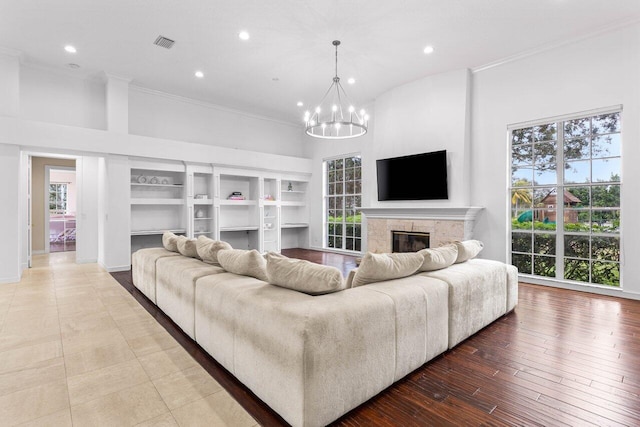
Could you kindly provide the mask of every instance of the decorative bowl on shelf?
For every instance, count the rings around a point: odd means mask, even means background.
[[[208,199],[208,195],[206,194],[195,194],[194,197],[195,199],[199,199],[204,200]]]
[[[159,183],[159,179],[156,177],[152,177],[150,181],[149,180],[150,184],[157,184]]]
[[[139,175],[141,176],[138,176],[137,181],[138,183],[142,183],[143,184],[147,182],[147,177],[143,175]]]
[[[165,179],[162,179],[161,183],[165,185],[169,184],[169,180],[167,178],[163,178]]]

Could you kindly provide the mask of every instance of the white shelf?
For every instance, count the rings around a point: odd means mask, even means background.
[[[277,201],[273,200],[264,200],[264,205],[267,206],[273,206],[277,205]]]
[[[291,193],[297,193],[302,194],[306,193],[306,191],[298,190],[282,190],[282,194]]]
[[[307,223],[283,223],[285,224],[281,224],[281,228],[306,228],[310,225]]]
[[[211,220],[214,218],[194,218],[194,220]]]
[[[250,206],[257,205],[257,201],[255,200],[235,200],[221,199],[220,201],[220,205],[225,205],[246,206]]]
[[[255,231],[259,229],[259,227],[257,226],[233,226],[231,227],[220,227],[220,231],[223,232],[244,231]]]
[[[159,198],[131,198],[131,205],[184,205],[184,199],[180,198],[179,199]]]
[[[182,184],[158,184],[142,183],[138,183],[132,182],[131,185],[132,186],[150,188],[182,188],[185,186]]]
[[[186,230],[182,229],[171,229],[169,230],[132,230],[131,232],[131,236],[139,236],[156,235],[160,235],[164,234],[164,232],[168,231],[177,234],[182,234],[186,233]]]
[[[263,218],[268,219],[276,219],[276,216],[266,216]]]
[[[211,199],[193,199],[194,206],[195,205],[211,205],[213,204],[213,200]]]
[[[281,206],[285,207],[289,206],[293,207],[306,206],[306,202],[302,201],[281,201]]]
[[[194,235],[202,235],[213,234],[213,232],[209,231],[201,231],[199,232],[194,232]]]

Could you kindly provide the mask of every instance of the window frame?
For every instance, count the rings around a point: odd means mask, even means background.
[[[68,189],[69,183],[53,182],[49,184],[49,214],[66,214],[68,206]],[[51,209],[51,195],[55,193],[55,209]],[[60,191],[62,187],[66,188],[64,192],[66,196],[64,200],[61,199],[62,192]],[[52,187],[56,187],[56,191],[52,191]],[[62,209],[58,209],[61,205]]]
[[[351,254],[358,254],[362,252],[364,236],[362,234],[362,217],[359,222],[348,223],[346,220],[347,216],[346,211],[346,203],[343,203],[342,209],[344,213],[341,223],[332,223],[335,224],[340,224],[342,228],[341,235],[342,243],[341,247],[329,247],[329,223],[328,219],[329,203],[329,199],[335,197],[349,197],[351,196],[360,198],[360,206],[354,206],[353,210],[361,215],[362,203],[363,186],[362,167],[362,156],[359,152],[346,154],[323,158],[322,163],[323,176],[322,180],[323,186],[323,200],[322,204],[323,208],[323,218],[322,247],[327,250],[341,252],[345,252]],[[350,158],[356,158],[360,158],[360,177],[349,182],[360,181],[360,192],[346,193],[347,180],[339,181],[344,183],[341,193],[329,194],[329,177],[328,162],[332,161],[341,160],[345,161]],[[358,225],[360,229],[360,236],[347,236],[347,225]],[[354,249],[347,249],[347,238],[354,238]],[[358,241],[360,244],[360,250],[356,249]],[[332,236],[338,236],[336,233]]]
[[[513,247],[512,249],[513,232],[518,230],[512,227],[513,210],[512,199],[513,191],[522,188],[530,189],[534,192],[544,188],[555,188],[556,196],[562,195],[567,188],[583,187],[588,188],[591,196],[591,189],[599,185],[620,185],[620,197],[618,209],[620,213],[620,225],[617,233],[594,232],[592,227],[591,214],[595,211],[610,209],[614,207],[607,207],[600,209],[589,202],[589,208],[583,210],[590,213],[590,227],[588,232],[566,230],[564,222],[565,209],[564,202],[555,204],[555,210],[556,218],[562,218],[561,222],[556,221],[555,230],[538,230],[532,227],[531,232],[531,249],[532,261],[536,255],[535,248],[535,235],[554,234],[556,239],[555,252],[555,277],[549,277],[534,274],[534,265],[531,273],[518,273],[532,283],[549,284],[559,283],[613,290],[622,290],[624,285],[623,262],[624,256],[623,252],[624,238],[622,217],[623,207],[623,142],[624,124],[622,104],[586,111],[507,125],[507,146],[508,151],[507,174],[507,230],[506,241],[507,263],[512,264]],[[588,183],[565,183],[565,168],[560,166],[565,164],[564,146],[565,148],[564,122],[584,118],[588,118],[613,113],[620,113],[620,153],[616,156],[606,156],[601,158],[614,159],[619,159],[620,163],[618,171],[621,180],[617,182],[606,181],[601,183],[592,181]],[[519,167],[513,163],[513,132],[520,129],[549,124],[556,124],[556,179],[554,184],[542,184],[536,185],[533,181],[531,187],[513,186],[512,167]],[[566,255],[564,244],[566,236],[575,236],[582,235],[589,237],[589,256],[588,260],[591,264],[595,259],[591,250],[593,237],[619,237],[619,258],[617,262],[620,276],[618,286],[596,283],[592,282],[592,272],[590,267],[589,274],[589,282],[585,282],[564,278],[564,264],[565,258],[573,258]],[[600,160],[591,154],[588,158],[590,177],[593,167],[593,160]],[[534,216],[535,209],[532,198],[531,212]],[[568,161],[583,161],[588,159],[581,158]]]

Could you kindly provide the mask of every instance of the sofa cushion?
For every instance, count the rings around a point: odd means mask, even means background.
[[[440,247],[431,249],[424,249],[417,252],[423,255],[424,260],[418,271],[432,271],[442,269],[454,264],[457,259],[458,253],[458,248],[454,243]]]
[[[405,253],[375,254],[368,251],[363,258],[354,276],[352,283],[352,287],[356,287],[376,282],[409,276],[415,273],[424,262],[424,257],[418,253]]]
[[[177,241],[178,236],[172,232],[168,231],[167,231],[163,234],[162,239],[162,241],[164,249],[174,252],[178,252]]]
[[[478,240],[468,240],[464,241],[455,241],[454,243],[458,249],[458,254],[455,263],[461,263],[476,257],[480,252],[483,249],[484,243]]]
[[[304,260],[288,258],[284,256],[274,253],[268,253],[266,256],[266,268],[268,280],[270,284],[302,292],[311,295],[317,295],[335,292],[345,289],[345,282],[340,271],[336,267],[321,265]]]
[[[233,273],[241,275],[250,276],[264,281],[268,281],[266,270],[266,259],[255,249],[250,250],[232,249],[224,249],[219,251],[217,255],[219,264],[227,271]]]
[[[217,255],[220,250],[227,249],[232,249],[232,246],[228,242],[222,241],[214,240],[200,234],[196,241],[196,247],[198,255],[204,262],[210,264],[220,266]]]
[[[196,239],[189,239],[184,236],[177,236],[177,244],[178,252],[184,256],[193,258],[200,259],[200,258],[197,252]]]

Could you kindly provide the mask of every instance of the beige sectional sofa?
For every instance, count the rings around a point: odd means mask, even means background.
[[[133,283],[146,295],[156,295],[158,306],[206,351],[289,423],[295,426],[323,426],[333,421],[514,308],[517,302],[517,272],[514,267],[499,262],[474,259],[439,270],[419,273],[316,296],[277,286],[253,277],[226,272],[221,268],[162,249],[143,249],[132,255]]]

